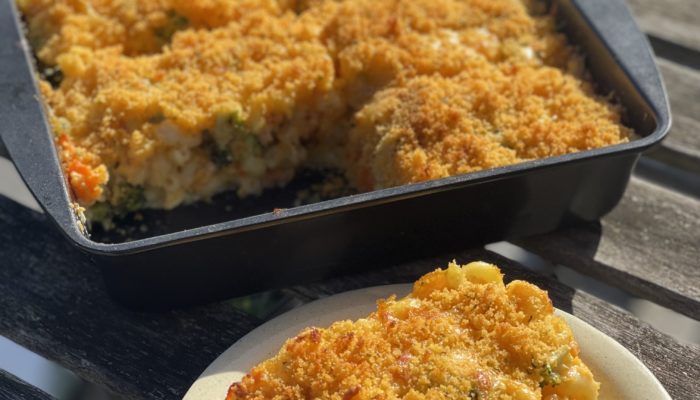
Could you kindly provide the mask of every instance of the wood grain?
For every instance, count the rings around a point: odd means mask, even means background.
[[[657,61],[664,79],[669,95],[673,116],[673,126],[667,137],[659,148],[654,151],[651,156],[670,165],[700,174],[700,71],[659,57]],[[697,4],[700,10],[700,3]]]
[[[181,397],[198,375],[226,348],[260,322],[225,303],[162,313],[138,313],[123,309],[108,297],[98,270],[85,255],[74,249],[42,215],[26,209],[0,196],[0,261],[0,334],[72,371],[87,380],[106,387],[115,393],[126,398],[168,399]]]
[[[627,0],[630,7],[641,29],[651,35],[659,37],[671,42],[677,43],[695,50],[700,50],[700,17],[697,0]]]
[[[586,223],[552,233],[516,240],[515,243],[555,263],[559,263],[699,320],[700,317],[700,200],[671,191],[638,178],[632,178],[624,197],[618,206],[598,223]]]
[[[7,400],[45,400],[53,398],[46,393],[38,389],[0,369],[0,399]]]
[[[573,314],[615,339],[641,360],[655,375],[674,399],[695,399],[700,390],[700,366],[697,362],[700,357],[700,346],[680,344],[670,337],[657,331],[628,313],[584,292],[578,291],[564,285],[552,278],[536,274],[513,261],[483,249],[476,249],[413,262],[363,274],[330,280],[315,284],[292,288],[304,302],[349,290],[372,286],[396,283],[412,282],[423,274],[439,267],[444,267],[449,260],[455,259],[461,263],[477,260],[483,260],[498,265],[506,275],[506,280],[523,279],[534,283],[548,291],[556,307]]]
[[[198,374],[223,350],[258,322],[222,304],[162,314],[133,313],[120,308],[107,299],[94,267],[73,251],[48,225],[42,216],[0,198],[0,223],[5,228],[0,233],[0,240],[9,245],[0,247],[0,259],[9,260],[0,271],[0,332],[26,347],[58,362],[90,381],[105,385],[126,398],[175,398],[180,397]],[[576,292],[550,279],[534,275],[515,264],[482,249],[407,264],[385,270],[289,289],[305,301],[346,290],[372,285],[410,281],[453,258],[463,261],[486,259],[502,266],[509,277],[530,279],[550,290],[556,306],[573,313],[617,339],[645,362],[658,376],[675,398],[690,399],[700,381],[694,361],[700,355],[696,346],[683,346],[625,313],[585,293]],[[680,367],[685,374],[675,373]]]
[[[651,152],[650,156],[670,165],[700,174],[700,111],[700,44],[700,3],[696,0],[627,0],[630,7],[641,29],[647,33],[657,55],[657,60],[668,91],[673,113],[673,127],[665,141],[658,148]]]

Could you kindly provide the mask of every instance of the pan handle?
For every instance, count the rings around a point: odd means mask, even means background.
[[[575,6],[599,39],[598,43],[603,43],[614,56],[617,63],[621,66],[621,70],[629,76],[631,83],[643,95],[651,110],[627,110],[630,114],[639,113],[639,115],[629,115],[637,120],[649,120],[648,111],[652,112],[656,117],[654,133],[644,139],[653,142],[657,142],[668,132],[671,122],[671,112],[667,92],[655,61],[655,57],[651,46],[645,34],[641,32],[624,0],[564,0],[569,1]],[[612,68],[608,68],[599,75],[612,75],[618,73]],[[617,93],[617,95],[623,98],[631,93]],[[586,49],[589,55],[596,56],[592,49]],[[610,77],[617,80],[625,78],[621,76]]]

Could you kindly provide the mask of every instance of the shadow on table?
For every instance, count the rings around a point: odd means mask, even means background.
[[[259,320],[223,303],[158,313],[145,313],[126,310],[108,297],[100,271],[89,257],[72,246],[49,221],[47,217],[0,196],[0,335],[68,369],[87,381],[93,382],[127,398],[173,398],[182,396],[196,376],[227,347],[259,324]]]

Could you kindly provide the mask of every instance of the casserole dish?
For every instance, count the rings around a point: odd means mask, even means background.
[[[224,195],[215,198],[211,204],[198,203],[171,211],[145,211],[137,218],[120,221],[116,230],[105,232],[95,230],[88,236],[72,202],[53,144],[53,138],[39,97],[31,53],[22,35],[21,22],[12,1],[0,3],[0,124],[8,154],[42,207],[72,243],[84,250],[104,272],[108,286],[118,300],[135,307],[157,307],[202,302],[328,276],[461,247],[549,231],[575,219],[594,220],[607,213],[619,200],[639,155],[664,137],[670,127],[670,113],[664,88],[648,44],[621,0],[555,0],[557,17],[573,44],[579,46],[587,57],[587,66],[601,93],[613,92],[626,110],[625,122],[639,137],[628,143],[440,179],[338,198],[308,205],[293,206],[297,191],[319,179],[312,174],[302,175],[284,189],[270,191],[257,198],[240,200]],[[228,211],[224,205],[235,201],[235,211]]]

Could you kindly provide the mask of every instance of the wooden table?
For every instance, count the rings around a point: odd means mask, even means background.
[[[271,316],[270,308],[258,316],[250,305],[263,304],[263,295],[164,313],[134,313],[120,307],[107,296],[99,272],[52,227],[45,216],[0,197],[0,334],[122,397],[140,399],[180,398],[199,374],[232,343]],[[516,244],[550,261],[563,264],[593,278],[696,319],[700,319],[700,6],[696,0],[629,0],[643,30],[647,32],[658,55],[658,61],[670,93],[674,116],[674,128],[663,145],[642,159],[619,206],[599,222],[572,227],[557,232],[518,240]],[[658,331],[627,312],[585,292],[569,288],[550,276],[537,275],[515,262],[484,249],[466,249],[461,252],[395,266],[358,276],[350,276],[276,291],[278,312],[320,297],[367,286],[410,281],[455,257],[459,262],[480,259],[499,264],[510,279],[526,278],[549,290],[556,306],[573,313],[623,344],[652,370],[674,399],[697,399],[700,395],[700,345],[682,343]],[[0,371],[0,399],[44,399],[50,396],[11,376]]]

